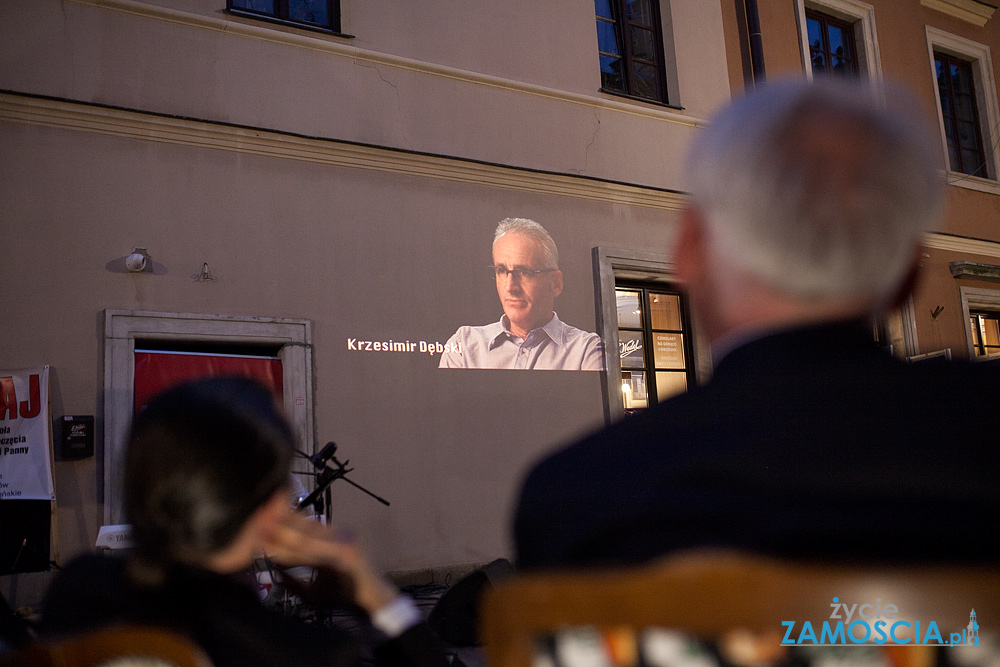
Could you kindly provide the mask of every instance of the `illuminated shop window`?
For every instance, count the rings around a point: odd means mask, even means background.
[[[339,33],[341,28],[339,0],[227,0],[226,7],[231,13],[307,28]]]
[[[984,311],[970,313],[970,325],[972,334],[974,356],[984,356],[994,354],[1000,354],[1000,312],[991,312]]]
[[[621,397],[626,413],[634,412],[687,390],[689,383],[693,383],[693,357],[687,323],[688,317],[680,294],[660,287],[648,287],[640,284],[618,283],[616,289],[619,352],[621,367]]]

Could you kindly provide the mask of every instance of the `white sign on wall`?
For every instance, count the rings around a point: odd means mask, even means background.
[[[9,371],[0,371],[0,499],[34,499],[55,500],[51,464],[51,421],[49,415],[49,365],[36,369]]]

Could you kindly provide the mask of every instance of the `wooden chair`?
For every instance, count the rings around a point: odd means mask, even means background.
[[[212,663],[202,649],[184,636],[165,629],[142,627],[116,627],[78,635],[54,642],[36,642],[13,654],[0,656],[0,667],[133,667],[212,667]]]
[[[1000,572],[997,568],[957,567],[864,567],[784,561],[730,552],[688,552],[637,569],[520,575],[500,583],[486,595],[480,611],[481,631],[490,667],[531,667],[540,639],[568,627],[593,627],[599,630],[659,628],[672,628],[698,637],[720,639],[735,631],[765,632],[769,643],[780,647],[787,629],[781,622],[796,621],[789,636],[796,641],[805,621],[810,621],[818,639],[824,621],[835,627],[831,612],[846,617],[842,610],[833,608],[834,600],[857,606],[850,622],[857,620],[861,604],[895,605],[899,619],[920,620],[922,636],[933,620],[945,641],[968,626],[972,608],[987,628],[1000,629]],[[930,667],[935,648],[895,646],[891,640],[884,645],[891,663],[899,667]],[[907,628],[899,627],[897,637],[905,640]],[[857,627],[854,634],[860,638],[865,629]]]

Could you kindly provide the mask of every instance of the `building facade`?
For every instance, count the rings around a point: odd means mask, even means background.
[[[348,0],[0,0],[0,236],[4,244],[0,371],[49,365],[51,415],[94,415],[98,450],[93,457],[55,461],[54,553],[59,563],[94,545],[100,525],[123,523],[119,486],[125,432],[141,395],[155,380],[150,359],[238,358],[269,366],[306,453],[335,440],[356,481],[391,502],[387,508],[342,482],[331,487],[334,519],[356,530],[380,567],[389,571],[449,570],[510,555],[509,519],[522,474],[537,457],[593,429],[707,378],[711,361],[672,277],[668,250],[684,199],[683,151],[714,109],[766,77],[852,76],[879,86],[888,79],[912,89],[941,138],[941,163],[949,182],[946,218],[927,239],[921,287],[906,306],[872,328],[899,356],[986,356],[1000,352],[997,328],[1000,310],[1000,125],[992,50],[1000,47],[993,7],[975,0],[783,0],[771,2],[676,0],[358,2]],[[443,347],[459,326],[495,323],[502,313],[490,264],[493,228],[505,217],[529,217],[545,225],[558,246],[564,288],[554,304],[560,320],[604,339],[602,372],[439,369]],[[48,573],[2,576],[0,590],[15,605],[38,604]],[[759,21],[761,49],[747,27]]]
[[[756,3],[723,1],[730,76],[736,94],[754,84],[752,46],[748,29],[755,9],[762,46],[757,55],[769,78],[841,76],[866,80],[879,89],[887,83],[908,88],[922,104],[913,113],[922,115],[940,137],[941,165],[948,182],[945,216],[937,230],[927,236],[919,287],[904,308],[888,317],[879,334],[897,355],[920,359],[942,355],[958,358],[981,358],[1000,352],[1000,149],[1000,123],[993,51],[1000,49],[1000,28],[993,4],[976,0],[798,0]]]
[[[0,370],[51,366],[51,415],[94,415],[97,435],[96,456],[55,462],[55,547],[59,563],[94,545],[100,525],[123,523],[119,488],[124,438],[149,355],[252,357],[279,364],[283,401],[308,453],[333,440],[354,469],[351,478],[391,502],[387,508],[341,482],[332,487],[334,518],[356,530],[380,567],[389,571],[416,571],[485,562],[510,553],[509,517],[522,473],[534,458],[623,412],[617,314],[620,299],[672,297],[667,250],[683,199],[682,153],[707,116],[731,96],[722,6],[701,0],[650,2],[404,2],[209,0],[3,0],[0,4],[0,223],[4,248]],[[438,369],[441,347],[459,326],[495,323],[502,313],[490,269],[493,228],[510,215],[542,222],[557,242],[565,288],[554,305],[561,321],[606,336],[605,372]],[[663,366],[660,392],[697,379],[698,350],[677,300],[659,321],[664,359],[627,365],[639,403]],[[48,573],[3,576],[3,592],[14,605],[38,604]],[[614,289],[627,281],[633,291],[619,298]]]

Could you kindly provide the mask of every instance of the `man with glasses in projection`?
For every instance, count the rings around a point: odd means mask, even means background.
[[[558,266],[558,251],[550,234],[537,222],[523,218],[507,218],[500,222],[495,231],[493,245],[493,265],[489,267],[495,276],[497,290],[504,312],[499,322],[482,326],[462,326],[449,340],[439,364],[439,368],[483,368],[537,370],[602,370],[602,343],[598,336],[563,323],[554,312],[554,299],[563,291],[563,278]]]

